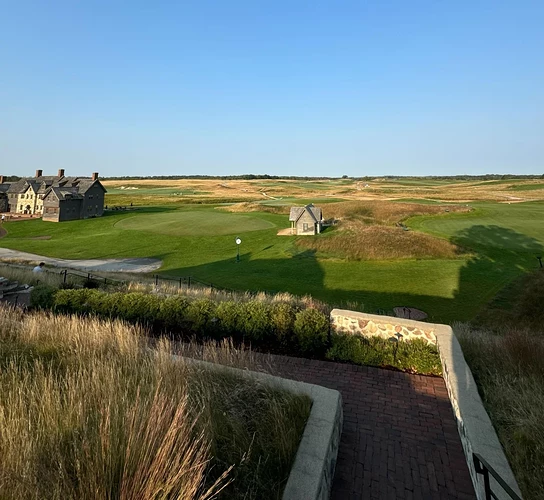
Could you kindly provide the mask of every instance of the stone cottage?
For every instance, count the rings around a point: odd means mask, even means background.
[[[321,207],[315,207],[312,203],[303,207],[291,207],[290,212],[289,220],[291,223],[291,230],[292,234],[301,235],[313,235],[321,233],[323,219]]]

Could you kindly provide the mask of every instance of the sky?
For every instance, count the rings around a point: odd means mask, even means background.
[[[51,175],[63,167],[68,175],[88,175],[97,170],[102,176],[211,175],[263,174],[313,176],[448,175],[496,173],[543,174],[544,163],[544,2],[517,0],[387,0],[357,1],[241,0],[147,1],[0,0],[0,175],[32,175],[38,168]]]

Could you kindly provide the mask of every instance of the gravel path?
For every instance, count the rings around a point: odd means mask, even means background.
[[[122,272],[144,273],[153,272],[161,267],[162,261],[158,259],[146,258],[105,259],[75,260],[52,258],[4,248],[0,248],[0,260],[11,260],[33,262],[44,262],[49,265],[57,267],[69,268],[87,271]]]

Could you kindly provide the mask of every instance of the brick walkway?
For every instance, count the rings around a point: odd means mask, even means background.
[[[271,355],[272,370],[278,375],[339,390],[343,398],[344,423],[333,486],[332,499],[339,500],[375,498],[384,499],[474,499],[475,495],[443,379],[406,374],[375,368]]]

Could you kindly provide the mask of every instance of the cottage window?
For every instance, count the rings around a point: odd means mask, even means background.
[[[303,223],[303,230],[304,232],[308,231],[308,223]]]

